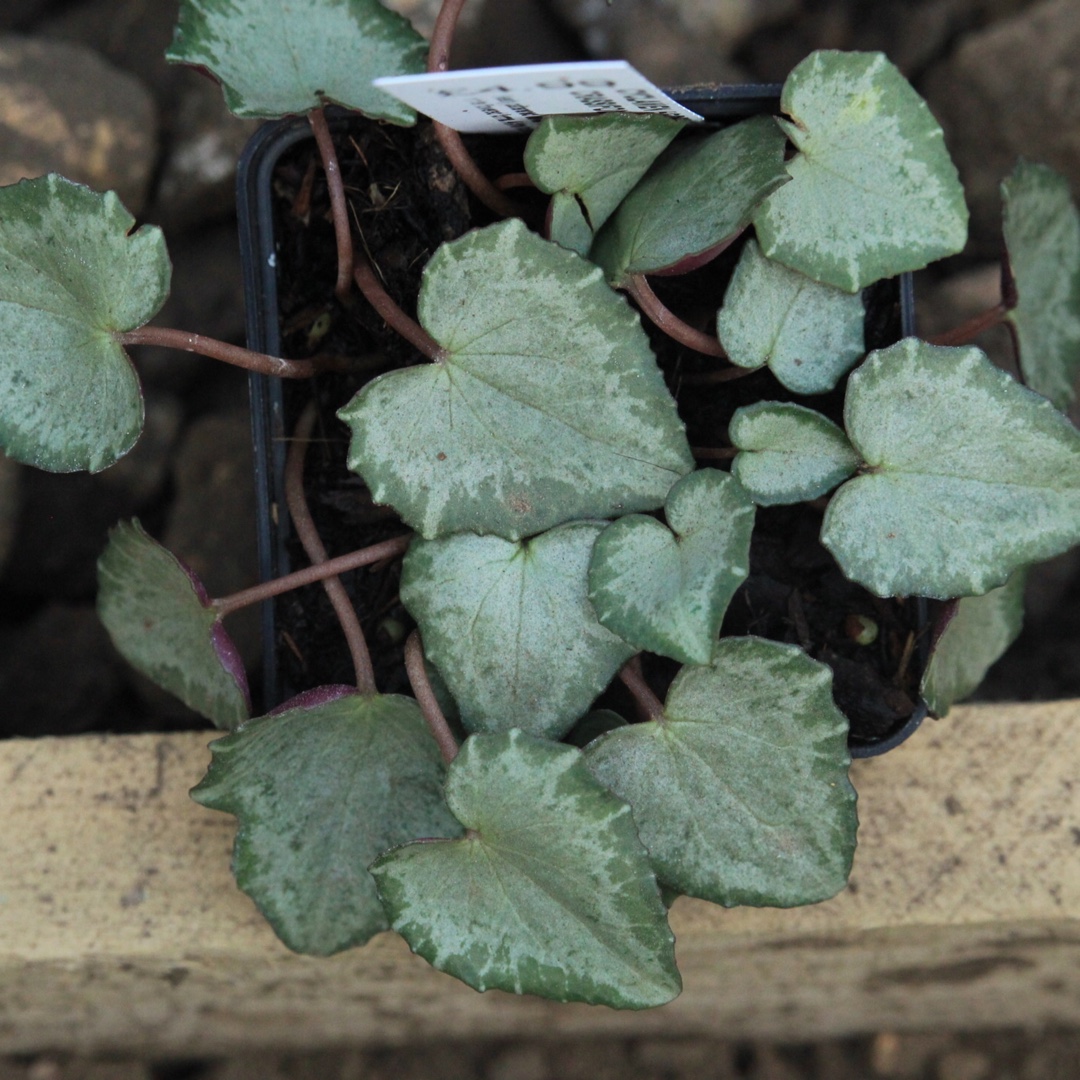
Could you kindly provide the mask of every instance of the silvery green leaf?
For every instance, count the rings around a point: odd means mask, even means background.
[[[764,506],[789,504],[814,499],[826,493],[853,474],[862,461],[841,429],[816,411],[792,403],[760,402],[736,410],[729,425],[729,439],[740,451],[733,461],[732,472],[755,502]]]
[[[579,750],[512,732],[469,737],[449,769],[445,796],[458,820],[472,832],[463,839],[408,845],[384,854],[371,868],[392,924],[419,956],[478,990],[496,989],[566,1001],[581,1001],[621,1008],[646,1008],[669,1002],[681,989],[666,910],[627,805],[593,779]]]
[[[920,595],[943,599],[983,593],[1003,583],[1016,568],[1057,555],[1080,541],[1080,433],[1049,401],[1016,383],[975,347],[945,348],[909,339],[875,353],[849,378],[845,406],[846,433],[865,463],[863,473],[843,485],[832,497],[823,522],[822,541],[836,557],[845,574],[879,596]]]
[[[114,193],[99,194],[53,174],[0,189],[0,445],[11,458],[54,472],[104,469],[132,448],[143,427],[143,402],[138,380],[126,354],[113,335],[138,328],[158,311],[168,295],[171,269],[161,230],[149,226],[131,232],[135,223]]]
[[[232,865],[239,887],[251,897],[289,949],[322,957],[362,944],[389,925],[367,867],[382,852],[415,839],[457,837],[462,831],[443,799],[444,764],[414,700],[399,696],[358,694],[353,687],[331,687],[303,695],[280,711],[245,723],[238,732],[211,744],[213,759],[206,776],[191,793],[196,803],[235,815],[239,823]]]
[[[864,355],[864,309],[861,296],[826,285],[764,257],[757,243],[751,238],[743,250],[717,317],[717,334],[732,363],[750,369],[767,365],[783,385],[799,394],[826,393]]]
[[[659,155],[685,125],[684,121],[653,115],[612,114],[595,116],[546,116],[528,139],[523,164],[538,189],[555,196],[550,239],[586,256],[594,233],[602,226]]]
[[[227,107],[239,117],[269,118],[306,112],[328,101],[360,111],[366,116],[405,125],[415,122],[415,111],[371,84],[375,77],[421,73],[425,69],[426,43],[406,19],[373,0],[191,0],[182,0],[175,36],[166,54],[167,60],[206,68],[220,81]]]
[[[748,573],[750,540],[756,508],[736,480],[724,472],[703,468],[682,479],[672,489],[665,504],[666,527],[651,516],[629,515],[610,524],[597,539],[589,569],[589,598],[601,623],[637,649],[651,651],[692,665],[709,663],[727,605]]]
[[[957,601],[955,612],[935,644],[921,684],[921,691],[931,713],[942,718],[954,702],[962,700],[977,689],[989,669],[1016,639],[1022,629],[1024,586],[1027,574],[1024,568],[1014,573],[1007,583],[980,596],[964,597]]]
[[[98,563],[98,613],[117,650],[138,670],[222,729],[234,729],[248,717],[250,705],[246,677],[239,654],[221,623],[200,581],[171,553],[147,535],[138,522],[121,523],[111,531],[109,542]]]
[[[474,231],[439,248],[425,270],[419,301],[420,320],[448,354],[443,360],[389,373],[368,384],[340,413],[353,430],[348,464],[363,476],[377,501],[390,504],[425,538],[465,530],[518,539],[566,521],[653,509],[661,505],[672,484],[694,466],[683,428],[636,314],[606,285],[598,269],[572,253],[533,234],[517,219]]]
[[[427,654],[441,672],[458,705],[463,723],[470,732],[515,728],[558,739],[572,727],[635,649],[599,624],[587,597],[587,578],[590,553],[603,525],[577,522],[565,525],[526,541],[513,542],[466,533],[430,541],[414,540],[404,560],[400,590],[403,603],[419,624]]]
[[[670,149],[622,203],[597,236],[590,257],[602,267],[613,285],[620,286],[634,273],[648,273],[670,268],[690,257],[705,253],[737,235],[749,222],[760,201],[788,181],[783,162],[784,137],[773,118],[758,115],[716,133]]]
[[[1063,409],[1074,399],[1076,378],[1080,370],[1080,214],[1072,200],[1067,179],[1045,166],[1021,162],[1001,187],[1004,204],[1003,228],[1009,264],[1018,297],[1017,306],[1005,316],[1014,324],[1018,340],[1021,371],[1028,387],[1050,399],[1059,408]]]
[[[630,803],[642,838],[661,882],[677,891],[725,905],[791,906],[825,900],[844,887],[852,862],[857,824],[855,792],[848,779],[847,721],[832,702],[830,670],[795,647],[751,637],[721,639],[709,666],[683,668],[669,691],[662,721],[631,725],[603,736],[587,748],[586,761],[599,780]]]
[[[962,249],[966,241],[968,215],[958,175],[945,146],[942,131],[923,100],[884,54],[823,50],[811,54],[791,71],[782,91],[781,108],[791,119],[781,123],[799,153],[786,164],[792,181],[772,194],[753,217],[758,239],[766,255],[818,280],[853,293],[876,280],[919,268]]]

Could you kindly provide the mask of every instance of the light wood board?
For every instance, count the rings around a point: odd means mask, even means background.
[[[960,708],[884,758],[856,763],[852,774],[860,795],[860,846],[849,890],[830,902],[798,910],[725,910],[682,898],[671,913],[686,990],[671,1006],[645,1013],[560,1005],[493,992],[481,995],[432,970],[390,933],[330,961],[295,956],[282,947],[229,875],[234,818],[195,806],[186,795],[205,769],[212,732],[0,742],[0,1053],[54,1050],[206,1054],[251,1047],[319,1047],[483,1036],[695,1033],[797,1040],[876,1030],[939,1030],[1080,1025],[1080,701]]]

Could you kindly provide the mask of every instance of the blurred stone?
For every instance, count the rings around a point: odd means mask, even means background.
[[[746,81],[745,71],[730,58],[745,38],[756,29],[788,14],[798,5],[792,0],[626,0],[610,5],[604,0],[552,0],[553,9],[576,31],[589,55],[599,58],[624,57],[652,81],[667,86],[701,83]]]
[[[930,71],[923,92],[946,131],[946,140],[958,164],[972,213],[972,233],[969,252],[995,255],[1000,235],[1000,183],[1012,170],[1019,156],[1050,165],[1068,177],[1075,192],[1080,192],[1080,83],[1080,6],[1073,0],[1044,0],[1026,11],[967,38],[950,58]]]
[[[132,213],[138,214],[143,206],[156,155],[156,125],[152,100],[137,80],[111,66],[89,49],[76,45],[9,36],[0,38],[0,186],[23,179],[54,171],[99,190],[115,190]]]
[[[173,269],[170,297],[154,321],[156,325],[183,330],[234,343],[243,343],[245,338],[244,297],[239,248],[235,223],[231,220],[198,230],[186,230],[170,242],[170,253]],[[172,349],[143,346],[132,350],[137,369],[147,386],[181,392],[217,378],[221,364],[194,354]]]
[[[43,16],[50,8],[55,6],[56,0],[5,0],[0,10],[0,30],[4,31],[24,28]]]
[[[20,466],[0,452],[0,567],[2,567],[13,542],[19,514],[20,500]]]
[[[936,1080],[988,1080],[994,1073],[993,1063],[986,1055],[975,1050],[960,1048],[946,1053],[939,1059],[937,1066]]]
[[[6,629],[0,637],[0,699],[5,703],[0,718],[0,736],[27,735],[65,735],[109,727],[108,705],[121,686],[120,661],[92,605],[49,604],[22,626]]]
[[[170,119],[170,129],[151,216],[166,229],[181,229],[203,222],[216,220],[234,213],[237,163],[247,142],[259,125],[259,121],[238,119],[228,111],[219,86],[192,69],[179,72],[176,103]]]
[[[190,426],[176,454],[174,470],[176,492],[162,540],[166,547],[189,565],[205,585],[211,597],[219,598],[257,583],[257,569],[253,463],[249,417],[243,411],[205,415]],[[253,606],[230,617],[226,626],[249,668],[258,662],[261,650],[258,608]]]

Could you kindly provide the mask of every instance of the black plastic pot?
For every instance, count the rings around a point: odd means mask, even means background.
[[[283,155],[301,141],[313,138],[305,117],[295,117],[263,126],[251,140],[240,162],[238,177],[238,207],[246,300],[248,344],[250,348],[280,356],[282,339],[278,302],[278,271],[279,245],[273,194],[274,175]],[[291,567],[287,547],[289,525],[284,511],[283,476],[287,434],[283,384],[278,380],[254,375],[250,380],[259,528],[260,577],[265,580],[288,572]],[[671,92],[675,98],[710,121],[722,123],[761,113],[778,112],[780,85],[760,85],[689,88]],[[304,687],[289,685],[279,668],[280,629],[274,603],[263,605],[264,665],[264,705],[268,709]],[[852,757],[869,757],[884,753],[909,738],[928,713],[922,701],[912,714],[870,741],[851,740]],[[914,334],[914,307],[911,275],[905,273],[892,284],[891,304],[898,312],[898,337]],[[926,604],[919,600],[916,660],[921,670],[927,661],[929,636]],[[330,112],[331,130],[344,131],[354,118],[343,112]]]

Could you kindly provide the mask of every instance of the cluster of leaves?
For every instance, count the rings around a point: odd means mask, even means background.
[[[254,720],[219,610],[188,571],[135,524],[118,527],[101,562],[101,615],[119,647],[140,668],[227,730],[194,799],[239,817],[235,874],[291,949],[324,955],[357,945],[391,925],[428,961],[472,985],[639,1009],[669,1001],[680,989],[664,898],[683,893],[722,904],[797,905],[834,896],[849,874],[857,826],[844,719],[832,701],[830,670],[793,646],[754,638],[718,639],[727,604],[747,573],[755,507],[830,497],[821,536],[847,576],[875,594],[955,599],[924,689],[936,712],[969,690],[1015,628],[1023,568],[1080,541],[1080,436],[1062,412],[1080,362],[1080,223],[1063,180],[1041,166],[1021,165],[1004,187],[1011,307],[1026,388],[973,348],[942,348],[912,338],[864,357],[862,288],[961,250],[968,218],[956,172],[927,106],[882,55],[817,52],[797,67],[784,85],[781,118],[757,117],[705,134],[663,117],[548,117],[529,141],[524,163],[536,186],[552,195],[547,239],[508,219],[440,247],[426,268],[416,310],[437,357],[371,381],[340,414],[351,428],[350,467],[417,533],[405,558],[400,590],[468,738],[447,766],[413,699],[329,686]],[[52,177],[0,190],[0,438],[11,456],[51,470],[100,469],[130,449],[141,425],[141,397],[120,339],[156,314],[168,289],[168,261],[158,230],[134,225],[117,201]],[[259,0],[185,0],[171,58],[211,69],[235,112],[259,117],[306,111],[331,100],[395,124],[413,121],[410,111],[369,86],[371,77],[421,69],[424,43],[374,0],[318,5],[318,19]],[[731,424],[732,470],[699,469],[637,314],[622,296],[648,275],[688,272],[752,228],[716,316],[719,341],[735,366],[769,369],[793,394],[819,395],[846,381],[843,428],[806,405],[765,401],[738,411]],[[615,674],[640,650],[686,665],[645,723],[588,711]]]

